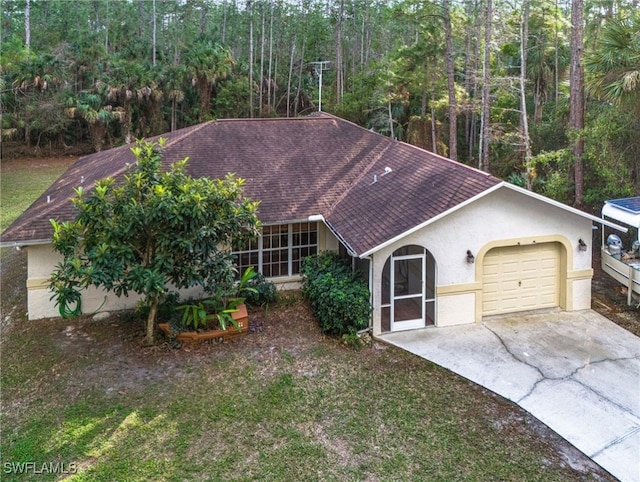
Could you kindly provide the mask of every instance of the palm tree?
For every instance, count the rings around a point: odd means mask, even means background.
[[[123,115],[122,122],[124,132],[125,142],[129,144],[132,140],[133,118],[134,105],[146,106],[152,109],[162,98],[163,94],[153,78],[153,73],[150,66],[133,61],[122,59],[115,59],[111,63],[108,75],[105,80],[108,86],[107,98],[109,102],[119,104]],[[142,133],[149,130],[149,120],[140,115],[138,129]]]
[[[612,19],[606,23],[597,42],[595,49],[586,56],[585,63],[585,69],[590,74],[587,83],[588,90],[595,95],[607,101],[615,103],[620,106],[630,108],[636,111],[640,111],[640,11],[628,18]]]
[[[196,89],[200,104],[199,120],[206,120],[209,115],[212,94],[214,94],[216,85],[230,75],[235,64],[235,60],[229,50],[217,44],[200,42],[192,46],[185,54],[185,62],[188,75],[192,77],[192,83]]]
[[[104,94],[104,85],[97,81],[94,92],[84,91],[80,92],[78,96],[69,98],[67,105],[66,114],[71,118],[78,118],[84,120],[88,125],[89,131],[95,152],[102,151],[104,137],[108,130],[110,122],[114,120],[121,122],[123,118],[122,111],[116,110],[106,102],[106,97]],[[103,94],[99,93],[102,89]]]
[[[15,56],[3,56],[1,60],[8,59],[7,64],[0,68],[0,72],[4,78],[5,87],[11,82],[12,92],[16,107],[16,119],[22,126],[24,130],[24,140],[26,144],[30,145],[34,133],[41,135],[46,131],[48,135],[58,136],[65,128],[61,92],[65,89],[66,79],[61,57],[51,54],[37,54],[28,49],[22,52],[14,52]],[[55,115],[57,120],[55,127],[51,122],[41,122],[51,114]]]
[[[172,132],[177,129],[177,111],[178,105],[184,101],[185,97],[184,81],[185,79],[185,69],[183,65],[170,65],[165,68],[165,71],[163,77],[163,88],[166,93],[168,98],[171,102],[171,110],[170,131]]]
[[[594,50],[588,53],[585,60],[585,69],[589,75],[586,85],[589,92],[605,101],[610,102],[618,109],[622,110],[630,119],[629,132],[638,132],[638,119],[640,115],[640,11],[627,18],[613,19],[607,22],[601,32]],[[630,172],[629,179],[634,179],[635,190],[640,193],[640,158],[636,155],[632,155],[629,159]],[[626,158],[628,154],[635,151],[625,145],[625,152],[619,158]]]

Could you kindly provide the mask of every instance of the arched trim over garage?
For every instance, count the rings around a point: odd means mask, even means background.
[[[542,236],[499,240],[488,243],[481,248],[477,254],[475,272],[476,281],[480,283],[480,289],[476,301],[476,319],[481,320],[485,313],[512,312],[520,311],[517,307],[499,307],[495,310],[485,302],[485,293],[489,293],[494,287],[490,287],[487,280],[491,279],[486,270],[489,266],[488,260],[494,267],[501,262],[495,255],[504,255],[505,263],[519,263],[518,248],[522,248],[522,263],[528,263],[527,259],[535,259],[538,255],[550,258],[548,263],[549,268],[553,262],[557,263],[556,280],[557,285],[556,302],[550,303],[548,298],[540,302],[540,306],[556,305],[565,310],[572,310],[571,290],[568,284],[577,277],[573,270],[573,263],[574,250],[569,240],[561,235]],[[516,283],[515,289],[527,289],[527,279],[522,283],[514,278],[510,280]],[[558,259],[552,260],[549,253],[555,251]],[[522,265],[514,266],[514,270],[522,270]],[[507,279],[509,274],[504,274]],[[590,273],[584,273],[590,276]]]

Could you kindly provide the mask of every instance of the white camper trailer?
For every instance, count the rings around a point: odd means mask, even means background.
[[[630,238],[626,245],[618,235],[612,234],[606,235],[603,229],[601,252],[601,262],[603,270],[627,288],[627,301],[629,305],[637,303],[640,307],[640,196],[628,198],[609,200],[605,202],[602,211],[602,217],[607,219],[614,220],[628,227]]]

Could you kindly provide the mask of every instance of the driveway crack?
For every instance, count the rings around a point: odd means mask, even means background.
[[[605,446],[596,452],[588,456],[592,459],[594,459],[605,451],[614,446],[620,443],[630,437],[631,437],[640,432],[640,425],[631,430],[621,436],[614,439]]]
[[[538,384],[548,379],[539,367],[535,365],[530,363],[526,360],[520,358],[513,352],[511,350],[499,334],[493,330],[484,323],[485,328],[495,336],[499,341],[506,351],[510,355],[517,361],[521,363],[534,369],[538,373],[540,377],[531,387],[529,391],[518,400],[516,402],[518,404],[533,393],[533,391],[537,388]]]
[[[532,368],[537,371],[540,377],[531,387],[529,391],[516,401],[518,404],[531,395],[536,389],[539,384],[547,380],[552,381],[571,381],[578,384],[587,390],[606,400],[624,412],[636,417],[640,416],[632,412],[626,407],[610,399],[607,395],[600,392],[576,378],[579,372],[590,366],[606,362],[612,362],[639,359],[639,356],[634,356],[615,358],[607,358],[600,360],[588,362],[578,367],[570,373],[564,376],[558,377],[549,377],[537,366],[520,357],[510,349],[508,345],[498,333],[485,324],[485,328],[493,334],[499,341],[506,351],[510,355],[517,361]]]

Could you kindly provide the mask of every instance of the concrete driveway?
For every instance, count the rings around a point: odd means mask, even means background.
[[[385,334],[380,339],[434,362],[516,403],[548,426],[621,481],[640,482],[640,339],[594,311],[586,310],[577,312],[555,312],[528,314],[494,319],[479,324],[417,330]]]

